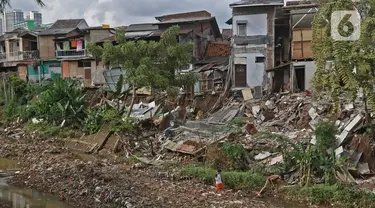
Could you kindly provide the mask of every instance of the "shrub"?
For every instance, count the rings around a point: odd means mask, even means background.
[[[89,109],[87,112],[86,118],[84,120],[82,124],[82,130],[87,133],[92,134],[97,133],[101,129],[105,122],[104,115],[105,117],[106,109],[104,108],[98,108],[94,109]]]
[[[42,139],[49,139],[53,137],[64,138],[66,138],[74,136],[74,131],[68,128],[61,128],[60,126],[56,126],[50,123],[46,122],[41,122],[36,124],[32,123],[29,123],[25,128],[26,132],[30,133],[35,132],[37,132]]]
[[[40,94],[39,99],[33,104],[31,109],[34,116],[39,119],[56,124],[61,124],[64,120],[67,125],[72,124],[78,126],[83,120],[85,116],[84,107],[84,99],[85,95],[79,81],[76,81],[69,78],[69,79],[62,80],[61,78],[57,78],[52,86],[46,91]]]
[[[260,188],[265,184],[266,177],[262,175],[257,173],[247,172],[230,172],[222,171],[222,179],[225,186],[231,189],[247,189],[251,190]],[[190,166],[183,169],[181,174],[188,176],[199,179],[202,182],[208,184],[215,184],[215,178],[216,170],[214,169],[202,167],[194,167]]]

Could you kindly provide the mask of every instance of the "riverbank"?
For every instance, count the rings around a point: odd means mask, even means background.
[[[180,178],[179,168],[173,165],[167,165],[159,167],[146,166],[109,154],[97,155],[96,159],[88,161],[84,156],[66,149],[60,141],[47,141],[20,139],[22,140],[1,140],[5,144],[0,147],[0,157],[10,158],[21,162],[21,172],[11,179],[9,183],[17,187],[32,188],[39,191],[51,193],[67,203],[75,207],[85,208],[106,207],[110,208],[118,207],[207,207],[219,205],[223,207],[284,207],[253,199],[250,194],[240,191],[227,190],[219,193],[215,191],[214,186],[208,185],[184,178]]]

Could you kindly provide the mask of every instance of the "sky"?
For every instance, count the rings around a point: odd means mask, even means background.
[[[43,16],[43,23],[52,23],[58,19],[67,19],[84,18],[90,26],[98,26],[102,24],[110,24],[111,27],[128,25],[138,23],[157,22],[153,17],[168,14],[202,10],[206,10],[215,16],[220,28],[230,28],[230,26],[225,24],[226,21],[231,18],[231,10],[229,6],[230,3],[236,2],[236,0],[44,0],[46,7],[42,8],[37,5],[34,0],[11,0],[11,5],[13,9],[20,9],[24,11],[26,17],[26,12],[33,10],[40,11]]]

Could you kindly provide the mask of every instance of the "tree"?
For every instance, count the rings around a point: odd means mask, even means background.
[[[357,96],[359,90],[363,90],[363,101],[367,108],[367,102],[371,105],[373,111],[375,111],[375,97],[374,93],[375,75],[374,66],[375,68],[375,58],[373,46],[375,39],[375,3],[369,0],[365,0],[358,3],[354,3],[350,0],[328,0],[320,2],[319,10],[315,16],[313,23],[313,40],[312,44],[314,57],[317,63],[317,70],[314,77],[313,83],[317,92],[328,92],[331,96],[334,102],[334,111],[338,113],[339,107],[339,95],[346,95],[347,100],[353,101]],[[331,17],[334,11],[353,10],[355,7],[361,15],[360,34],[360,39],[352,41],[337,41],[332,38],[331,23]],[[332,67],[327,69],[326,64],[329,59],[332,63]],[[353,28],[349,27],[349,31],[344,31],[343,35],[353,32]],[[340,22],[339,28],[348,23]]]
[[[175,87],[181,87],[194,84],[196,80],[193,75],[189,74],[182,75],[178,69],[184,68],[191,61],[191,51],[193,47],[193,43],[179,44],[178,39],[179,26],[173,26],[162,33],[160,42],[142,40],[128,41],[125,38],[125,33],[123,29],[116,30],[116,39],[117,45],[114,45],[109,41],[104,42],[103,46],[98,46],[94,43],[88,43],[88,51],[95,57],[100,57],[105,65],[113,67],[121,67],[125,73],[125,81],[131,85],[133,97],[128,113],[128,117],[130,116],[136,95],[136,89],[144,87],[150,87],[164,90]]]
[[[11,0],[0,0],[0,12],[3,13],[6,9],[6,7],[11,6]],[[43,1],[44,0],[35,0],[35,1],[39,6],[44,7],[45,5]]]

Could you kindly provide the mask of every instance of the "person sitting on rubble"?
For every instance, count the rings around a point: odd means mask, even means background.
[[[224,189],[224,185],[222,181],[221,172],[220,168],[217,172],[215,177],[216,181],[216,189],[217,191],[220,190]]]
[[[261,197],[261,195],[266,187],[270,184],[271,184],[273,188],[274,184],[274,183],[278,183],[282,181],[283,181],[283,176],[279,175],[273,175],[269,176],[266,180],[265,184],[261,190],[257,193],[256,197]]]

